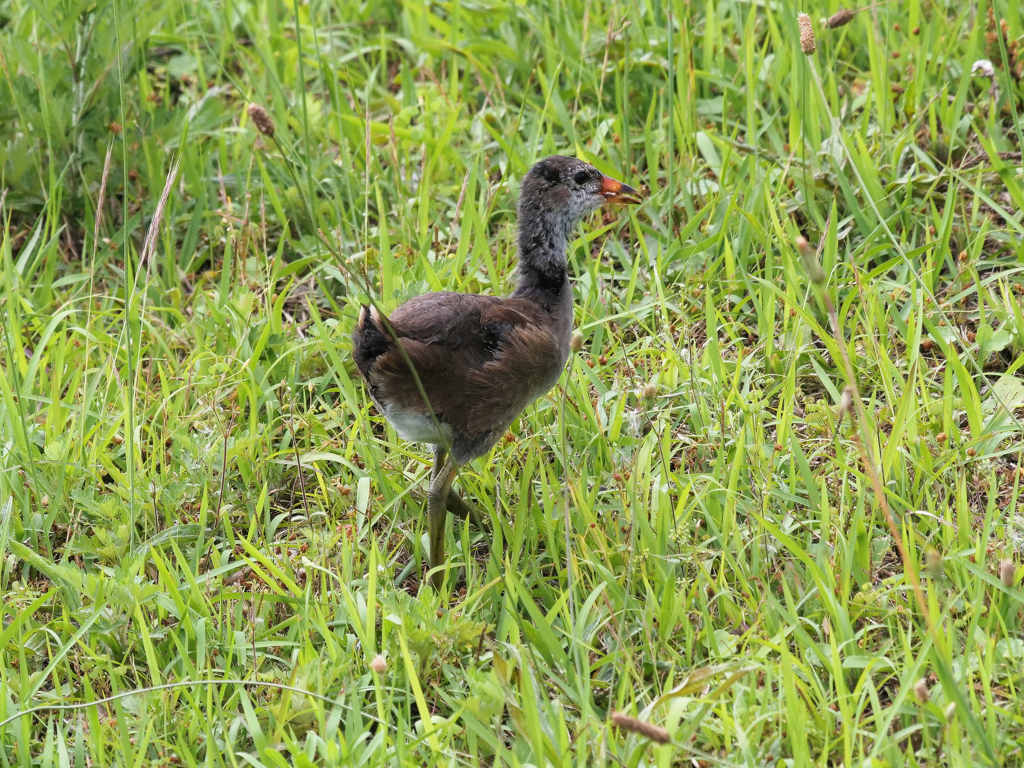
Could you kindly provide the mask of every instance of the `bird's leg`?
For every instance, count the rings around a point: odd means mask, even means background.
[[[457,517],[462,519],[469,518],[474,525],[481,530],[487,530],[485,519],[475,506],[465,501],[454,492],[450,491],[447,496],[446,503],[447,510]],[[433,484],[445,462],[447,452],[442,446],[434,446],[434,459],[431,474],[431,484]]]
[[[430,567],[433,571],[432,582],[435,589],[440,591],[443,581],[443,572],[438,567],[444,563],[444,536],[447,513],[447,502],[451,486],[457,472],[457,465],[449,457],[438,470],[436,463],[432,473],[432,479],[427,496],[428,529],[430,552]],[[435,458],[439,452],[435,449]]]
[[[447,451],[444,447],[437,445],[439,446],[433,446],[434,459],[431,471],[431,486],[439,474],[441,468],[444,464],[447,456]]]
[[[457,517],[463,519],[469,518],[475,527],[480,530],[487,531],[489,527],[486,520],[477,508],[463,499],[453,490],[449,492],[446,503],[448,511]]]

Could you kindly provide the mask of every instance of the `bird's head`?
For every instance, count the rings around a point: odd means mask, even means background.
[[[586,215],[607,203],[636,204],[641,202],[639,193],[628,185],[604,175],[593,166],[576,158],[554,155],[539,161],[527,172],[522,181],[520,197],[520,209],[526,206],[535,210],[540,209],[549,215],[566,220],[570,230]]]

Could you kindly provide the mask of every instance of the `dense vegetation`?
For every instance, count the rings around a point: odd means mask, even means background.
[[[1021,172],[1024,14],[1018,2],[883,2],[830,29],[838,4],[587,0],[119,2],[115,0],[0,0],[0,764],[7,765],[292,765],[863,766],[1024,764],[1022,570],[1024,503],[1024,177]],[[558,388],[525,413],[490,457],[464,469],[458,485],[493,518],[494,541],[470,526],[452,525],[447,598],[424,582],[426,447],[401,443],[368,401],[348,356],[348,334],[366,289],[387,308],[428,289],[506,293],[512,283],[517,180],[538,157],[573,153],[650,194],[641,208],[605,212],[582,227],[571,258],[583,350],[572,358]],[[802,54],[797,12],[810,13],[818,51]],[[254,125],[248,105],[264,106],[273,124]]]

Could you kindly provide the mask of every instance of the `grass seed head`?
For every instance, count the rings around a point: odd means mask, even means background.
[[[267,111],[260,105],[252,102],[248,107],[248,114],[254,125],[260,133],[268,137],[273,137],[275,133],[275,124]]]
[[[387,663],[385,659],[381,654],[377,654],[371,661],[369,665],[371,670],[379,675],[381,675],[385,673],[387,669]]]
[[[795,240],[795,245],[807,272],[810,280],[817,285],[823,285],[826,281],[824,272],[818,262],[816,253],[809,243],[807,239],[802,236],[798,236]]]
[[[1014,562],[1008,558],[1002,560],[999,565],[999,577],[1002,584],[1007,587],[1013,587],[1015,580],[1015,569]]]
[[[927,680],[922,678],[914,685],[914,693],[915,697],[920,704],[926,704],[930,699],[930,693]]]
[[[669,732],[664,728],[625,714],[621,712],[613,712],[611,716],[612,723],[619,729],[641,735],[659,744],[667,744],[671,739]]]
[[[654,400],[657,395],[657,384],[650,382],[643,387],[642,394],[644,399],[649,402]]]
[[[847,385],[843,390],[839,406],[841,417],[852,412],[854,390],[852,385]]]
[[[812,23],[809,15],[801,12],[798,16],[798,25],[800,33],[800,44],[802,52],[809,56],[815,53],[816,49],[816,43]]]
[[[834,29],[845,25],[852,21],[856,12],[843,8],[833,15],[827,20],[826,25],[829,29]]]

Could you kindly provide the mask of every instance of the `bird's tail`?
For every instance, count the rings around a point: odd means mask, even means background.
[[[356,325],[352,335],[353,345],[353,358],[359,371],[366,377],[370,369],[379,357],[388,351],[394,343],[385,325],[387,321],[375,307],[368,305],[362,305]]]

